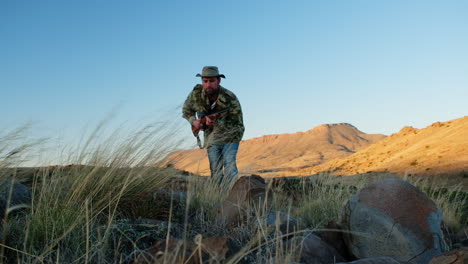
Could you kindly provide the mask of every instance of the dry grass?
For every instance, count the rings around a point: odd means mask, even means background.
[[[288,238],[321,229],[330,219],[339,222],[344,204],[359,189],[375,180],[396,176],[391,174],[367,174],[352,178],[336,177],[326,173],[290,181],[291,186],[286,186],[288,191],[297,193],[296,197],[277,186],[268,185],[266,197],[256,202],[246,204],[244,209],[248,213],[242,226],[230,227],[216,218],[218,206],[227,196],[231,184],[225,183],[220,185],[207,178],[183,176],[188,181],[185,196],[176,200],[173,192],[167,203],[151,197],[155,190],[168,189],[167,182],[181,173],[173,169],[156,169],[152,167],[178,145],[171,136],[175,128],[163,123],[144,127],[131,133],[116,131],[103,140],[101,134],[102,126],[98,126],[78,147],[69,151],[67,155],[67,163],[81,165],[50,167],[35,171],[31,181],[32,202],[29,208],[10,208],[2,222],[0,261],[14,263],[125,263],[138,256],[157,241],[169,241],[171,237],[179,237],[179,243],[173,248],[166,247],[160,263],[183,263],[190,259],[199,258],[205,238],[212,236],[226,236],[235,250],[221,263],[286,263],[298,261],[296,245],[286,242]],[[31,140],[23,136],[25,127],[0,135],[0,181],[15,178],[20,181],[18,168],[43,140]],[[427,193],[442,210],[450,227],[455,231],[466,224],[461,215],[466,198],[456,185],[449,193],[440,191],[436,184],[413,177],[404,178]],[[150,200],[144,209],[148,215],[159,215],[162,206],[168,218],[160,222],[141,219],[131,219],[123,201],[141,201],[142,197]],[[289,218],[296,220],[301,228],[285,233],[281,230],[280,221],[268,222],[268,216],[282,212]],[[213,255],[211,261],[216,264],[220,260]]]
[[[168,180],[175,176],[176,171],[168,169],[155,169],[151,167],[170,151],[174,142],[170,140],[168,130],[161,130],[162,126],[151,125],[143,128],[122,139],[119,131],[114,132],[106,139],[97,141],[97,136],[104,126],[99,126],[82,145],[79,152],[71,150],[69,164],[81,164],[69,168],[57,166],[38,170],[32,177],[32,201],[30,209],[14,221],[3,221],[3,246],[9,240],[17,254],[18,261],[23,263],[36,262],[49,262],[57,260],[61,262],[87,262],[97,257],[105,246],[110,228],[118,216],[118,207],[121,199],[131,197],[141,192],[150,192],[163,187]],[[1,154],[8,153],[1,161],[2,169],[2,179],[12,178],[9,174],[3,173],[20,164],[27,151],[37,143],[18,143],[25,128],[19,128],[0,138]]]

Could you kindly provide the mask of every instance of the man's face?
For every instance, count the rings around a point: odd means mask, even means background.
[[[217,93],[219,89],[220,79],[221,78],[215,77],[203,77],[202,80],[202,84],[205,91],[207,95],[211,95]]]

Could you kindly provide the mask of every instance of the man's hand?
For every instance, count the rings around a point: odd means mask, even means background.
[[[192,122],[192,127],[198,130],[201,130],[203,127],[203,123],[202,125],[201,119],[197,119]]]
[[[214,119],[210,119],[209,116],[206,116],[206,126],[209,127],[213,127],[214,123],[215,123]]]
[[[199,134],[197,133],[201,130],[204,130],[208,128],[212,128],[214,125],[216,116],[215,116],[211,118],[208,116],[203,117],[203,118],[192,121],[192,131],[195,136]]]

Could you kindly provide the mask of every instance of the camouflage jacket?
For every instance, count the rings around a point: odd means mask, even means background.
[[[243,136],[244,131],[243,118],[241,106],[239,101],[234,93],[220,86],[219,95],[212,110],[207,94],[206,95],[202,85],[197,84],[187,98],[184,103],[182,112],[185,119],[189,121],[190,125],[196,118],[194,113],[199,112],[210,114],[221,111],[228,108],[229,110],[220,114],[213,127],[204,131],[204,144],[206,148],[213,144],[223,144],[233,142],[240,142]]]

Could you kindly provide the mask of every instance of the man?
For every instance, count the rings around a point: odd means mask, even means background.
[[[224,87],[220,86],[221,78],[225,78],[224,74],[219,74],[217,66],[205,66],[202,70],[202,74],[197,74],[196,77],[201,77],[202,84],[197,84],[187,98],[183,107],[183,118],[187,119],[193,128],[204,130],[204,146],[207,150],[210,166],[211,176],[220,183],[224,182],[229,183],[234,182],[237,177],[238,172],[236,162],[236,157],[239,145],[244,133],[243,117],[240,103],[235,94]],[[197,114],[205,116],[214,113],[219,113],[201,120]]]

